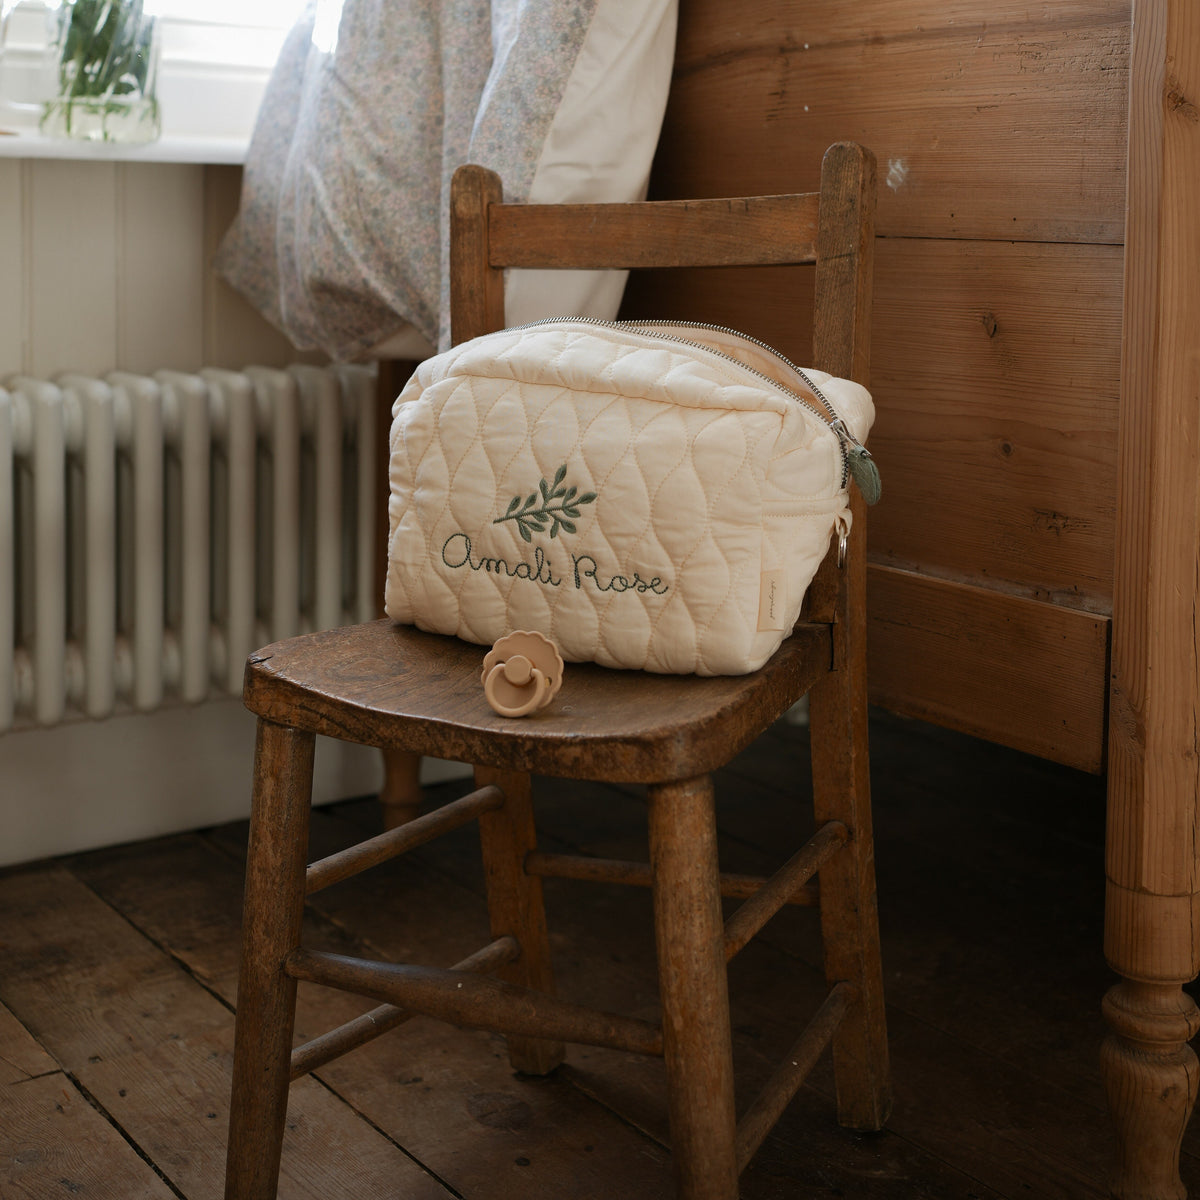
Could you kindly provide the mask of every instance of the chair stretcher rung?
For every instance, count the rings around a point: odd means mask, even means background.
[[[295,1048],[291,1055],[291,1077],[293,1081],[394,1028],[416,1015],[413,1011],[390,1004],[384,1004],[346,1023]],[[512,937],[501,937],[458,963],[451,970],[484,974],[516,959],[520,952],[519,943]]]
[[[651,887],[653,880],[650,866],[646,863],[534,851],[526,856],[524,867],[527,874],[543,877],[564,878],[597,882],[608,882],[632,886]],[[720,873],[720,890],[723,897],[746,899],[756,894],[767,881],[764,877],[733,873]],[[804,906],[815,906],[818,902],[818,888],[805,884],[796,889],[784,902]]]
[[[824,862],[848,840],[849,834],[846,826],[840,821],[829,821],[820,828],[805,845],[729,917],[725,924],[725,961],[732,959],[779,910],[797,889],[808,882]]]
[[[834,1035],[849,1005],[856,998],[857,989],[849,982],[839,982],[834,987],[737,1126],[737,1161],[739,1173],[744,1170],[792,1098],[802,1085],[824,1049]]]
[[[378,962],[301,949],[289,955],[285,971],[296,979],[313,982],[377,999],[466,1028],[482,1029],[497,1033],[609,1047],[654,1056],[663,1055],[661,1030],[656,1024],[564,1001],[550,995],[490,978],[439,968]]]
[[[483,813],[501,807],[504,802],[503,793],[496,786],[488,785],[421,817],[320,860],[308,867],[306,875],[306,894],[310,895],[466,824]]]

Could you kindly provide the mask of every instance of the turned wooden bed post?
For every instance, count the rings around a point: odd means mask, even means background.
[[[1180,1140],[1195,1102],[1200,1071],[1189,1041],[1200,1027],[1200,1012],[1181,987],[1200,972],[1200,905],[1196,837],[1198,764],[1197,553],[1200,541],[1200,230],[1195,210],[1200,190],[1200,14],[1193,0],[1134,0],[1133,18],[1119,467],[1108,766],[1106,957],[1122,980],[1108,993],[1103,1008],[1112,1032],[1103,1046],[1103,1068],[1119,1146],[1112,1193],[1123,1200],[1173,1200],[1187,1195],[1179,1175]]]

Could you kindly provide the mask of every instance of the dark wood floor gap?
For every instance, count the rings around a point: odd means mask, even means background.
[[[977,1187],[986,1195],[993,1190],[985,1179],[975,1174],[969,1167],[965,1168],[962,1163],[928,1148],[920,1142],[902,1133],[896,1133],[897,1139],[911,1148],[914,1153],[927,1156],[948,1172],[954,1172],[960,1179]],[[862,1136],[867,1139],[883,1135],[868,1133]],[[800,1090],[803,1091],[811,1086],[807,1081]],[[1032,1195],[1032,1189],[1023,1189],[1026,1195]],[[974,1193],[963,1193],[970,1198]],[[889,1126],[888,1133],[895,1132]]]
[[[235,1011],[234,1006],[209,982],[194,970],[187,960],[151,932],[128,915],[112,905],[83,879],[78,872],[71,870],[71,859],[65,865],[78,882],[101,903],[189,977],[193,982],[216,1000],[231,1013]]]
[[[197,831],[196,836],[207,848],[227,861],[244,868],[245,858],[244,850],[240,852],[224,842],[218,837],[214,835],[220,827],[210,827]]]
[[[364,957],[376,958],[381,961],[392,961],[392,955],[334,913],[323,907],[320,901],[305,900],[305,911],[308,919],[312,920],[318,928],[337,934],[343,938],[357,943],[363,952]]]
[[[589,1086],[583,1076],[568,1062],[557,1068],[555,1074],[581,1095],[604,1110],[622,1125],[665,1150],[670,1151],[669,1140],[650,1123],[638,1120],[636,1116],[613,1102],[607,1092]]]
[[[961,234],[932,236],[877,231],[876,238],[894,241],[920,242],[927,241],[933,242],[960,241],[978,243],[998,243],[1006,245],[1068,245],[1124,247],[1124,239],[1093,238],[1077,234],[1073,236],[1069,230],[1064,230],[1062,236],[1054,238],[1004,237],[991,237],[974,234],[968,235]],[[1029,596],[1028,589],[1011,587],[1011,595]],[[1097,615],[1111,615],[1098,610]],[[883,565],[894,565],[881,559]],[[877,560],[870,558],[872,564]]]
[[[28,1075],[24,1078],[8,1084],[9,1087],[18,1087],[57,1075],[61,1075],[65,1078],[69,1078],[68,1073],[60,1066],[54,1069],[38,1074]]]
[[[88,1105],[115,1131],[130,1148],[154,1173],[178,1200],[189,1200],[186,1195],[139,1144],[136,1140],[86,1086],[71,1072],[64,1069],[62,1073]]]
[[[462,1193],[455,1189],[451,1184],[428,1165],[421,1160],[336,1088],[330,1081],[322,1077],[319,1068],[308,1075],[367,1126],[373,1130],[416,1166],[421,1171],[446,1191],[447,1195],[455,1200],[466,1200]],[[180,1200],[188,1200],[185,1196]]]

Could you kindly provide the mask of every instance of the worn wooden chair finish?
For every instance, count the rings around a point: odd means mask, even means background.
[[[514,1067],[543,1074],[561,1062],[564,1042],[596,1044],[665,1057],[677,1195],[688,1200],[733,1200],[739,1175],[825,1046],[832,1041],[840,1120],[853,1128],[878,1129],[888,1111],[888,1072],[876,913],[866,734],[863,521],[858,513],[844,567],[833,548],[811,590],[803,620],[766,667],[751,676],[717,678],[657,676],[571,664],[560,698],[534,720],[508,721],[489,710],[479,683],[480,647],[382,622],[300,637],[268,647],[248,660],[244,699],[258,721],[226,1190],[227,1200],[263,1200],[275,1196],[289,1082],[416,1013],[505,1034]],[[840,143],[825,156],[820,194],[732,200],[575,206],[506,205],[496,176],[475,166],[458,171],[452,193],[452,335],[458,341],[504,326],[502,272],[505,266],[581,268],[815,262],[814,365],[866,382],[874,190],[874,159],[858,146]],[[305,896],[473,819],[479,822],[493,941],[451,970],[350,959],[303,949],[299,937]],[[554,997],[541,886],[544,875],[606,880],[652,886],[662,1013],[661,1025],[567,1003]],[[819,904],[830,993],[757,1101],[736,1120],[726,965],[783,903]],[[810,695],[816,834],[772,878],[764,881],[718,871],[711,776],[807,691]],[[477,763],[478,791],[306,868],[312,756],[316,733],[406,752]],[[536,849],[529,772],[547,776],[647,784],[650,863],[640,864],[546,854]],[[294,1003],[298,979],[351,990],[382,1002],[374,1012],[293,1050]],[[745,898],[724,922],[721,895]]]

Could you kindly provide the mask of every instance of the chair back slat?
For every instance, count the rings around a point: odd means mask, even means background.
[[[703,200],[564,205],[498,204],[490,208],[488,225],[489,265],[495,267],[586,269],[742,266],[810,262],[816,260],[819,194],[808,194]]]
[[[855,143],[838,143],[825,152],[820,192],[739,198],[599,204],[503,204],[500,178],[476,164],[462,167],[454,174],[451,191],[451,339],[454,344],[504,327],[503,270],[509,268],[558,269],[619,269],[772,265],[816,263],[812,366],[867,384],[872,265],[875,162],[870,152]]]

